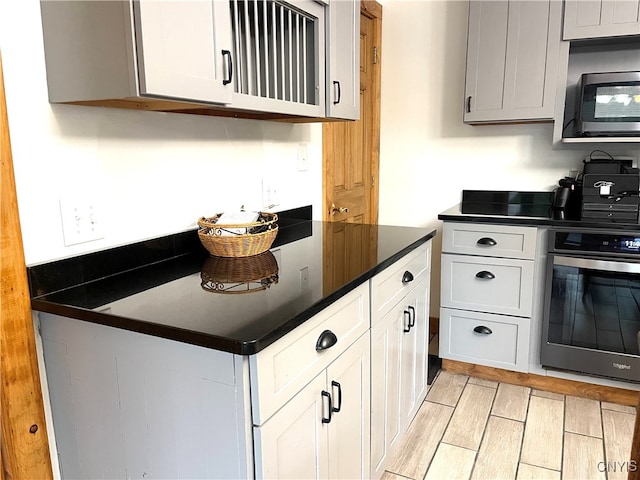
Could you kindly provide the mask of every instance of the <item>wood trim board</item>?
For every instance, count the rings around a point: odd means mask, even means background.
[[[19,216],[6,104],[2,59],[0,54],[0,203],[1,209],[0,232],[0,416],[1,430],[0,443],[2,471],[0,478],[15,479],[46,479],[53,478],[35,343],[34,332]]]
[[[485,366],[451,360],[443,359],[442,364],[442,370],[510,384],[529,387],[541,390],[562,394],[631,406],[636,406],[640,398],[640,392],[638,391],[599,385],[571,380],[526,373],[516,372]]]

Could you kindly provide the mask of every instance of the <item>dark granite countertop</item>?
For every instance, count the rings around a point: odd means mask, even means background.
[[[460,222],[504,224],[530,226],[604,229],[629,231],[634,230],[640,230],[638,222],[633,223],[623,222],[601,222],[582,220],[578,209],[566,211],[554,209],[551,204],[552,192],[479,191],[471,190],[463,190],[461,203],[441,212],[438,216],[438,220]]]
[[[251,260],[212,258],[201,245],[195,230],[72,258],[29,267],[32,309],[239,354],[254,354],[277,340],[435,235],[435,230],[421,228],[328,223],[288,218],[284,215],[280,218],[278,235],[270,251]]]

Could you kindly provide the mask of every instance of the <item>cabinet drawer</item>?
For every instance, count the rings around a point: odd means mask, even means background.
[[[529,337],[530,320],[526,318],[513,317],[441,308],[440,313],[439,346],[439,354],[443,358],[523,372],[528,371]]]
[[[529,260],[490,258],[447,254],[443,254],[441,268],[441,306],[469,310],[520,316],[531,316],[534,278],[534,262]]]
[[[442,252],[511,258],[528,259],[533,260],[535,256],[537,233],[537,227],[526,227],[445,222],[443,228],[443,239]]]
[[[375,276],[371,281],[372,326],[378,321],[405,295],[416,285],[422,275],[428,275],[426,272],[430,271],[431,248],[431,240],[430,240],[393,264]],[[405,272],[409,272],[413,280],[407,282],[402,280],[405,276]]]
[[[343,352],[369,328],[369,285],[365,283],[304,323],[268,347],[249,358],[252,412],[254,425],[260,425],[264,422]],[[316,343],[324,330],[330,330],[337,338],[336,344],[324,350],[316,351]]]

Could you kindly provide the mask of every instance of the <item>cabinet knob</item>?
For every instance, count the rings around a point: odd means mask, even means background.
[[[491,329],[488,327],[481,325],[480,326],[476,326],[474,329],[474,332],[485,335],[489,335],[493,333]]]
[[[333,81],[334,89],[336,89],[336,96],[335,94],[336,100],[332,101],[334,105],[339,104],[341,100],[341,89],[340,82],[338,81]]]
[[[402,284],[405,285],[409,283],[414,280],[414,278],[413,274],[409,271],[405,271],[402,278]]]
[[[488,237],[485,237],[478,239],[477,242],[478,245],[489,246],[493,246],[497,245],[497,242],[492,238]]]
[[[495,278],[495,276],[492,272],[486,271],[481,271],[477,273],[476,273],[475,277],[481,279],[483,279],[490,280]]]
[[[409,333],[412,327],[411,320],[411,315],[409,311],[408,310],[404,310],[404,317],[406,321],[402,331],[405,333]]]
[[[318,339],[316,345],[316,351],[321,351],[329,348],[335,345],[338,341],[337,337],[333,332],[329,330],[324,330],[321,334]]]

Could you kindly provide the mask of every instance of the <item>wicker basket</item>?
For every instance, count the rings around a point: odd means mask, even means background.
[[[270,248],[277,234],[278,229],[277,222],[277,215],[273,213],[260,212],[258,220],[252,223],[228,225],[216,223],[221,214],[208,218],[203,217],[198,220],[199,229],[198,235],[201,242],[211,255],[223,257],[245,257],[257,255],[266,251]],[[245,227],[247,233],[243,234],[222,235],[223,229],[237,229]]]
[[[267,289],[273,284],[278,282],[278,264],[272,252],[267,251],[258,255],[241,258],[209,257],[204,263],[201,270],[201,287],[205,290],[210,292],[228,294],[238,294],[249,293]]]

